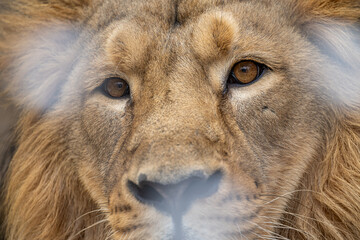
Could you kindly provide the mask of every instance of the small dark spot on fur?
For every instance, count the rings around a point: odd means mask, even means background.
[[[243,200],[242,199],[240,195],[236,195],[236,199],[239,201]]]
[[[173,101],[170,99],[171,90],[167,90],[165,94],[165,99],[169,101]]]
[[[124,205],[121,209],[121,211],[130,211],[132,209],[130,205]]]
[[[116,231],[124,233],[127,233],[135,230],[144,226],[144,224],[140,224],[136,225],[132,225],[122,228],[116,228]]]
[[[240,221],[242,219],[240,217],[236,217],[234,218],[233,219],[233,223],[236,223]]]
[[[114,212],[116,213],[121,212],[128,212],[132,210],[130,209],[132,209],[130,205],[122,205],[118,206],[115,206]]]
[[[225,203],[233,200],[233,196],[234,195],[230,194],[228,195],[222,199],[222,203]]]
[[[275,111],[271,109],[267,106],[263,106],[262,108],[262,112],[269,111],[275,114]]]

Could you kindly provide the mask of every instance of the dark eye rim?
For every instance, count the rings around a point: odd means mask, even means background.
[[[251,85],[258,81],[258,80],[262,78],[262,77],[269,68],[264,64],[253,60],[247,59],[243,59],[245,60],[238,61],[234,64],[233,65],[228,76],[226,84],[226,88],[230,87],[228,86],[245,87]],[[248,83],[241,83],[236,77],[234,71],[235,66],[240,63],[245,62],[249,62],[247,61],[252,62],[256,65],[258,69],[258,73],[255,79],[252,81]]]
[[[130,88],[129,84],[124,78],[114,76],[108,77],[106,77],[101,86],[101,91],[102,89],[103,94],[109,98],[114,99],[121,99],[126,98],[130,96]],[[118,79],[123,81],[127,84],[127,88],[123,95],[120,97],[115,97],[111,95],[110,94],[108,91],[106,86],[109,81],[113,79]]]

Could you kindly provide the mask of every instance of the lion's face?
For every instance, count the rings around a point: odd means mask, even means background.
[[[310,161],[321,146],[321,133],[324,129],[323,105],[316,96],[321,84],[313,77],[318,63],[313,55],[315,51],[304,37],[293,28],[281,7],[269,6],[262,2],[256,3],[241,2],[229,4],[220,7],[208,6],[206,12],[191,16],[185,6],[179,5],[177,19],[173,9],[159,8],[154,1],[137,5],[136,13],[127,12],[127,16],[103,26],[101,37],[94,38],[85,48],[86,53],[81,57],[71,76],[68,88],[78,89],[64,99],[77,107],[69,107],[75,120],[71,130],[72,150],[77,153],[76,165],[82,181],[96,202],[108,211],[108,218],[115,233],[114,238],[129,236],[134,239],[176,239],[225,239],[245,237],[249,239],[271,235],[274,225],[284,208],[289,195],[295,190]],[[229,80],[238,63],[255,64],[258,73],[251,83],[243,84]],[[142,8],[156,10],[157,14],[143,10],[140,17],[132,18]],[[127,83],[129,88],[129,95],[121,91]],[[120,91],[120,96],[114,95],[111,91]],[[252,74],[243,69],[244,76]]]
[[[37,9],[30,4],[28,14],[35,17],[33,23],[39,33],[28,29],[29,37],[12,33],[18,43],[12,45],[12,37],[6,40],[12,51],[5,50],[0,41],[0,76],[10,76],[5,84],[15,104],[21,111],[18,129],[17,150],[11,162],[5,199],[9,240],[40,239],[100,239],[167,240],[282,239],[284,235],[291,239],[348,239],[359,231],[358,220],[351,212],[359,207],[351,197],[359,192],[358,165],[360,128],[358,111],[359,99],[359,35],[347,20],[359,19],[356,11],[341,23],[329,20],[312,21],[304,9],[313,7],[314,18],[325,8],[323,15],[341,16],[341,11],[334,10],[332,5],[318,4],[311,0],[287,1],[209,1],[205,0],[161,1],[86,1],[38,3],[41,8]],[[334,198],[345,191],[342,186],[352,187],[353,194],[343,201]],[[40,24],[45,18],[38,11],[57,20]],[[66,10],[60,13],[55,12],[62,7]],[[7,24],[0,20],[0,28]],[[344,153],[351,153],[345,160]]]

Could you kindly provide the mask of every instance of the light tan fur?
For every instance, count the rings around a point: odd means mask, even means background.
[[[360,28],[360,2],[350,0],[283,0],[240,1],[224,0],[99,1],[95,0],[18,0],[3,2],[0,14],[0,77],[1,101],[13,116],[13,121],[6,120],[6,133],[0,137],[1,173],[7,171],[2,193],[3,228],[6,240],[81,240],[133,240],[269,239],[354,240],[360,237]],[[176,235],[176,222],[171,216],[137,200],[127,186],[129,181],[139,184],[144,173],[149,181],[172,185],[199,171],[208,176],[219,170],[224,174],[215,195],[194,201],[182,217],[182,236]],[[242,60],[253,60],[269,67],[254,84],[242,87],[225,86],[233,65]],[[101,89],[104,79],[116,76],[129,82],[130,96],[119,99],[109,98]]]

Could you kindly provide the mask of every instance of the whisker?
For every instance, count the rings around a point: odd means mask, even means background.
[[[104,220],[101,220],[81,230],[76,234],[73,236],[75,237],[87,230],[96,226],[100,224],[109,221],[106,219],[102,219]]]
[[[283,213],[288,214],[294,217],[302,220],[302,221],[313,229],[325,239],[325,237],[315,226],[306,220],[312,220],[321,223],[326,224],[326,223],[321,221],[317,219],[306,216],[300,215],[295,213],[287,212],[283,212],[283,210],[275,208],[267,208],[275,211],[268,211],[267,209],[267,212],[272,213],[279,213],[279,212]],[[311,235],[315,239],[317,238],[308,233],[304,233],[307,235]],[[288,223],[292,223],[290,222],[288,221]]]
[[[126,234],[121,237],[120,240],[125,240],[128,234],[127,232]]]
[[[106,215],[106,209],[100,208],[99,209],[93,210],[85,213],[75,219],[67,228],[67,232],[69,232],[72,227],[74,227],[75,224],[82,218],[90,214],[97,212],[105,213]],[[103,214],[98,214],[94,217],[98,217],[102,215]]]
[[[265,223],[269,223],[273,224],[274,227],[287,229],[291,229],[302,233],[304,234],[306,233],[302,230],[301,229],[297,229],[288,225],[278,222],[263,222]],[[263,216],[259,216],[257,217],[268,219],[277,221],[278,219],[273,217]],[[287,223],[292,224],[291,222],[287,220],[282,220]]]
[[[276,208],[270,207],[272,208],[266,208],[267,212],[272,213],[279,213],[288,214],[297,218],[299,218],[305,222],[309,224],[305,219],[311,220],[315,221],[319,223],[327,224],[329,224],[325,222],[311,217],[298,214],[290,212],[284,212],[284,210],[282,209]],[[271,210],[275,210],[273,211],[268,211],[268,209]]]
[[[261,239],[272,240],[274,240],[277,239],[271,236],[267,236],[269,235],[262,236],[254,232],[252,232],[252,234],[260,238]]]
[[[279,199],[293,194],[299,192],[306,192],[319,193],[312,190],[302,189],[299,190],[296,190],[289,192],[286,193],[281,195],[269,194],[258,194],[261,196],[275,196],[275,198],[261,205],[263,206],[267,205]]]
[[[272,194],[260,194],[259,197],[260,200],[262,198],[260,197],[273,196],[277,198],[272,200],[276,200],[275,201],[281,198],[285,198],[286,200],[294,202],[303,207],[309,210],[311,210],[311,208],[307,205],[303,204],[300,199],[296,198],[293,197],[295,196],[284,196]],[[305,190],[300,190],[303,191]],[[262,205],[263,206],[266,204]]]
[[[129,240],[134,232],[131,232],[127,239],[128,240]]]
[[[286,225],[274,222],[262,222],[265,224],[269,226],[276,227],[274,228],[281,229],[288,229],[286,230],[290,229],[301,233],[305,235],[306,236],[310,236],[313,238],[311,239],[316,239],[316,237],[314,235],[307,232],[303,231],[299,229],[294,228]]]
[[[100,208],[100,209],[93,210],[88,212],[84,214],[83,214],[76,219],[74,220],[73,224],[77,221],[86,216],[92,213],[98,212],[102,212],[104,210]]]
[[[116,232],[114,232],[111,228],[109,232],[110,233],[108,233],[106,238],[105,239],[105,240],[109,240],[112,239],[112,238]]]
[[[269,236],[279,237],[278,238],[278,239],[289,240],[289,239],[278,234],[270,230],[266,229],[262,227],[258,224],[254,222],[248,220],[244,220],[251,224],[255,225],[256,226],[260,229],[272,235]]]
[[[236,224],[237,227],[241,237],[241,240],[242,240],[244,236],[245,238],[246,239],[248,240],[248,238],[242,234],[241,230],[238,224]]]

